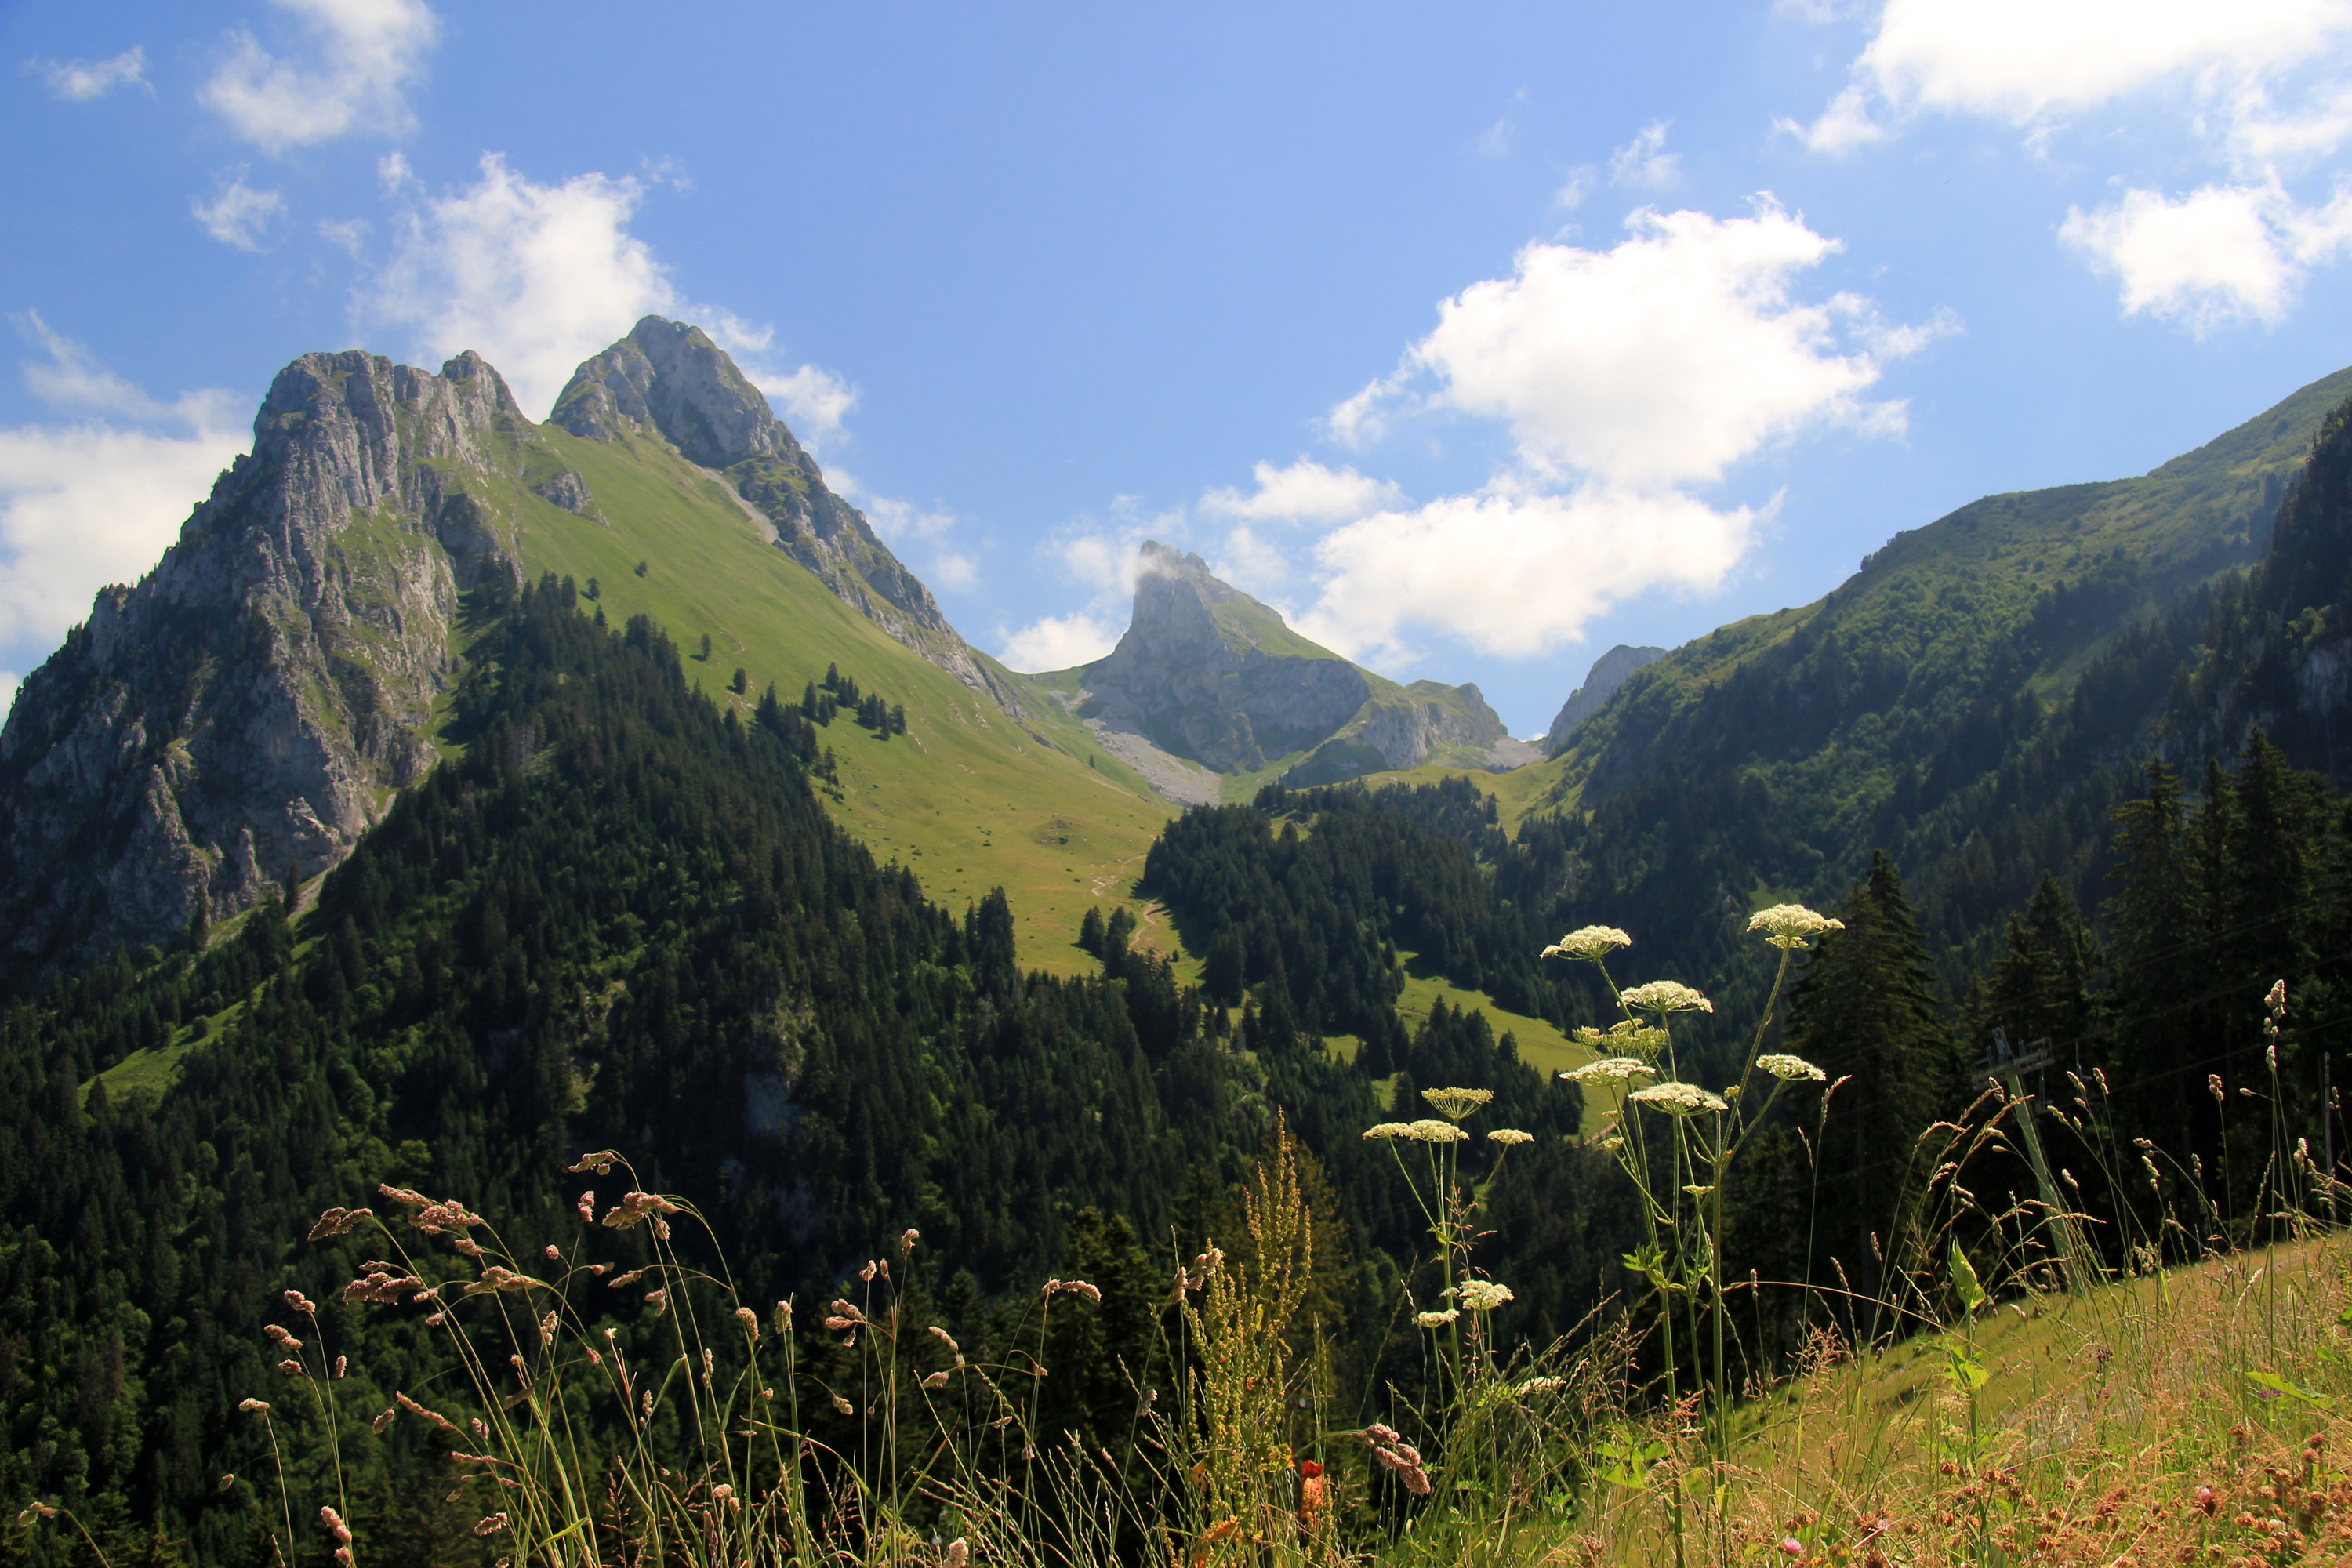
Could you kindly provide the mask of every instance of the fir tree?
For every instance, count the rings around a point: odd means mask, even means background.
[[[1822,1068],[1835,1088],[1819,1152],[1819,1250],[1842,1261],[1848,1277],[1864,1296],[1875,1295],[1881,1254],[1891,1232],[1916,1139],[1944,1109],[1955,1079],[1955,1055],[1933,987],[1931,965],[1893,862],[1882,852],[1874,852],[1867,878],[1856,884],[1837,913],[1846,929],[1822,936],[1792,992],[1785,1035],[1789,1049]],[[1800,1121],[1812,1122],[1814,1107],[1800,1102]],[[1828,1278],[1826,1264],[1814,1277]]]

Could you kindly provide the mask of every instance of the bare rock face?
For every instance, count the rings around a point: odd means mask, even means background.
[[[1303,751],[1309,753],[1284,777],[1292,784],[1330,783],[1419,764],[1442,746],[1482,752],[1506,738],[1505,728],[1474,686],[1452,687],[1426,680],[1405,689],[1368,672],[1290,630],[1276,611],[1214,577],[1200,556],[1146,541],[1142,548],[1131,625],[1112,653],[1084,669],[1078,713],[1098,734],[1137,736],[1159,752],[1224,773],[1256,771],[1274,759]]]
[[[775,527],[779,546],[885,631],[1018,718],[1023,710],[1014,693],[992,675],[947,620],[928,588],[893,555],[858,511],[829,489],[814,459],[774,415],[764,396],[701,329],[647,315],[624,339],[581,366],[558,400],[550,420],[575,435],[616,445],[647,434],[673,444],[688,460],[718,473]]]
[[[1591,667],[1582,685],[1567,699],[1546,735],[1544,748],[1546,754],[1555,754],[1566,745],[1574,730],[1601,707],[1637,670],[1665,657],[1669,650],[1660,647],[1617,645],[1600,657]]]
[[[1142,548],[1131,624],[1111,654],[1087,668],[1082,714],[1114,729],[1142,734],[1162,750],[1222,772],[1252,771],[1274,757],[1320,740],[1355,715],[1372,693],[1363,671],[1285,630],[1278,614],[1213,576],[1202,558],[1147,541]]]
[[[426,733],[433,701],[455,676],[450,634],[462,590],[493,574],[513,579],[521,561],[513,521],[477,481],[513,469],[511,433],[530,428],[496,371],[467,353],[435,374],[353,351],[304,356],[278,374],[257,416],[253,451],[221,476],[162,561],[137,586],[106,588],[58,651],[25,680],[0,735],[0,968],[17,974],[140,943],[169,944],[203,908],[216,921],[253,905],[295,865],[312,875],[338,861],[375,818],[387,794],[421,777],[436,758]]]

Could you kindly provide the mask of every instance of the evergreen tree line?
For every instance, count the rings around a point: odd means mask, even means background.
[[[1441,1007],[1390,1053],[1404,1078],[1381,1084],[1256,996],[1232,1014],[1108,924],[1101,977],[1072,981],[1018,972],[1011,906],[1000,889],[953,918],[830,823],[811,795],[814,727],[782,704],[722,713],[685,682],[677,648],[644,616],[615,631],[551,579],[469,606],[487,629],[453,706],[463,753],[404,795],[302,910],[289,893],[181,952],[125,955],[13,1005],[0,1026],[0,1371],[7,1498],[68,1502],[115,1554],[222,1564],[260,1561],[269,1495],[258,1431],[236,1405],[284,1386],[260,1330],[292,1288],[322,1303],[321,1328],[352,1360],[338,1397],[353,1425],[345,1458],[376,1554],[394,1563],[470,1560],[471,1502],[449,1503],[447,1444],[401,1423],[375,1439],[363,1417],[446,1372],[446,1350],[410,1314],[343,1307],[334,1294],[375,1246],[361,1237],[299,1240],[321,1210],[371,1201],[380,1181],[458,1199],[495,1222],[517,1258],[577,1241],[574,1203],[597,1179],[565,1172],[583,1148],[625,1149],[646,1185],[691,1197],[725,1238],[730,1270],[751,1299],[820,1298],[905,1227],[921,1232],[922,1277],[909,1300],[982,1351],[1029,1341],[1034,1282],[1050,1270],[1095,1279],[1107,1293],[1100,1320],[1055,1330],[1105,1353],[1048,1392],[1050,1413],[1131,1458],[1129,1374],[1155,1378],[1170,1258],[1234,1234],[1229,1193],[1280,1113],[1319,1160],[1334,1351],[1353,1388],[1413,1384],[1424,1371],[1403,1292],[1434,1289],[1413,1273],[1425,1224],[1361,1130],[1384,1114],[1420,1114],[1412,1085],[1472,1082],[1540,1140],[1504,1182],[1565,1284],[1515,1309],[1527,1332],[1565,1326],[1601,1289],[1616,1237],[1589,1220],[1590,1155],[1564,1142],[1581,1109],[1571,1085],[1547,1085],[1478,1015]],[[96,1075],[142,1051],[177,1054],[170,1087],[118,1095]],[[289,1456],[296,1494],[320,1480],[321,1453]],[[804,1333],[805,1363],[821,1377],[840,1348]],[[629,1238],[595,1232],[621,1268],[641,1262]],[[621,1314],[622,1346],[650,1347],[650,1323]]]

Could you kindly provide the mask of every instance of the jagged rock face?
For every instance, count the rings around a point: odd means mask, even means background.
[[[157,567],[135,587],[102,590],[87,622],[22,686],[0,736],[0,968],[17,973],[129,945],[171,942],[203,904],[215,920],[250,907],[295,864],[312,875],[339,860],[376,817],[383,795],[420,778],[436,756],[425,732],[434,699],[454,676],[450,633],[461,590],[491,574],[515,575],[520,558],[513,521],[467,487],[508,459],[501,433],[529,427],[498,374],[468,353],[433,374],[357,352],[303,356],[278,374],[257,416],[253,452],[222,475]]]
[[[773,413],[762,395],[701,329],[648,315],[619,342],[582,365],[557,401],[550,420],[578,436],[616,445],[647,433],[668,441],[691,461],[718,473],[775,527],[778,544],[843,599],[896,638],[1018,717],[1022,710],[1014,694],[984,668],[946,618],[926,586],[894,556],[856,510],[828,489],[817,463]]]
[[[1582,685],[1569,697],[1547,732],[1544,748],[1548,754],[1556,754],[1567,742],[1574,729],[1599,710],[1634,671],[1664,657],[1668,650],[1660,647],[1617,645],[1602,655],[1591,667]]]
[[[1364,672],[1333,655],[1315,658],[1268,654],[1233,622],[1261,616],[1279,624],[1276,612],[1212,576],[1202,560],[1147,541],[1142,552],[1131,624],[1112,653],[1087,669],[1083,713],[1116,729],[1143,734],[1163,750],[1227,773],[1261,767],[1268,758],[1318,741],[1354,716],[1372,694]]]

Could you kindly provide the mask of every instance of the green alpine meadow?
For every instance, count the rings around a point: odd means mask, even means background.
[[[17,692],[0,736],[0,1560],[58,1568],[853,1568],[2331,1563],[2352,1557],[2352,370],[2326,377],[2142,477],[1990,496],[1894,538],[1820,601],[1601,658],[1541,744],[1513,739],[1478,686],[1379,676],[1176,545],[1135,536],[1129,622],[1108,654],[1030,673],[975,647],[710,331],[654,313],[575,371],[541,424],[480,354],[426,370],[361,351],[305,354],[278,373],[239,458],[137,584],[109,587]]]

